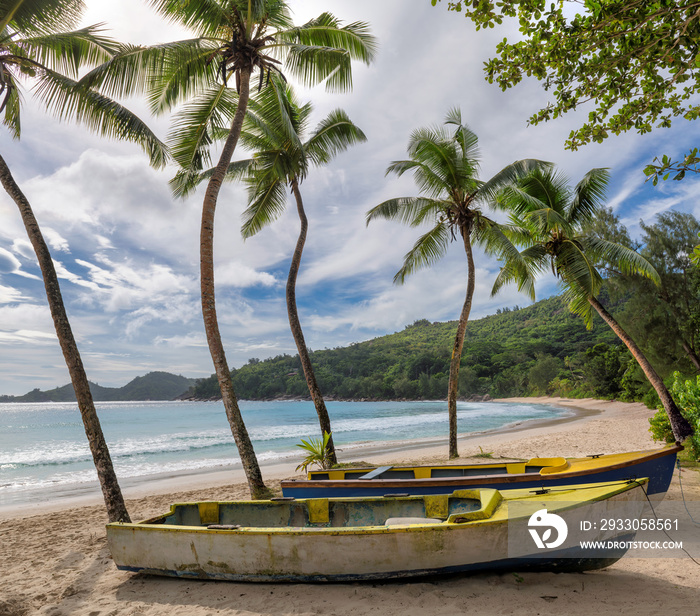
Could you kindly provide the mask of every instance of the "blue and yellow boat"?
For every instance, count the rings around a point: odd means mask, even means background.
[[[331,497],[379,496],[390,494],[431,494],[450,493],[456,490],[482,487],[496,489],[522,488],[529,489],[643,478],[649,477],[648,494],[658,500],[662,499],[668,489],[674,471],[677,455],[683,448],[679,445],[660,449],[603,455],[591,455],[584,458],[566,459],[562,457],[544,458],[533,458],[525,462],[430,466],[387,466],[364,468],[351,468],[311,471],[304,480],[289,479],[282,482],[283,495],[298,498]]]
[[[204,502],[174,504],[167,513],[140,523],[112,523],[107,526],[107,540],[115,565],[122,570],[175,577],[254,582],[341,582],[398,578],[490,570],[529,570],[582,571],[606,567],[620,558],[633,538],[646,502],[646,478],[631,482],[602,483],[537,490],[498,490],[487,488],[462,490],[449,494],[355,498],[301,499],[285,498],[268,501]],[[629,520],[630,525],[599,524],[611,518]]]

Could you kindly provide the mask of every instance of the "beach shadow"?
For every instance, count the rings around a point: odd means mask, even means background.
[[[589,616],[594,609],[596,616],[629,613],[639,616],[662,613],[668,610],[684,610],[693,614],[697,608],[698,590],[683,581],[687,564],[678,558],[671,566],[678,569],[677,582],[632,570],[611,569],[586,573],[521,573],[455,575],[446,577],[375,583],[365,582],[334,584],[295,584],[241,583],[163,578],[136,574],[119,585],[115,596],[126,610],[133,601],[169,609],[184,608],[193,616],[217,610],[238,610],[246,613],[275,616],[282,614],[332,614],[336,616],[359,616],[379,613],[385,616],[404,616],[421,608],[432,615],[478,614],[551,615],[564,613],[570,616]]]

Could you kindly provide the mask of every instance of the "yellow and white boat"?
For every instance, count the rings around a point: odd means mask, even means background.
[[[613,525],[604,527],[597,521],[613,519],[638,520],[647,501],[645,490],[646,478],[635,481],[558,487],[547,490],[497,490],[484,488],[437,495],[318,499],[182,503],[172,505],[170,512],[139,523],[112,523],[107,526],[108,544],[116,566],[122,570],[177,577],[239,581],[310,582],[384,579],[487,570],[517,570],[532,569],[581,571],[605,567],[622,557],[635,531]],[[582,547],[582,541],[602,542],[596,550]]]

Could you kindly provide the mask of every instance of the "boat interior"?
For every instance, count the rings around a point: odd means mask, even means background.
[[[158,524],[193,527],[204,527],[215,530],[235,530],[239,528],[309,528],[382,526],[403,524],[456,523],[487,518],[491,516],[502,498],[498,490],[481,489],[477,490],[461,490],[448,494],[383,498],[341,499],[303,499],[283,498],[267,501],[241,501],[186,503],[173,504],[169,513],[146,521],[141,524]]]

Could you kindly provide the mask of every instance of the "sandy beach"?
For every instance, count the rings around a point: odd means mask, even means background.
[[[209,616],[215,614],[242,615],[400,615],[509,614],[536,615],[633,614],[637,616],[675,611],[696,613],[700,592],[700,567],[688,558],[625,558],[605,570],[580,574],[529,573],[464,575],[410,582],[307,585],[206,582],[151,577],[118,571],[111,561],[105,538],[106,515],[100,501],[93,498],[80,503],[47,503],[24,510],[5,511],[0,519],[0,616],[49,615],[103,616],[125,614]],[[512,401],[558,404],[577,410],[564,420],[514,429],[502,433],[472,436],[460,440],[460,463],[483,451],[498,457],[518,459],[549,455],[579,456],[659,447],[650,437],[648,419],[654,412],[640,404],[587,400],[529,398]],[[129,512],[135,521],[165,511],[173,501],[248,498],[248,492],[240,471],[170,478],[125,490]],[[446,444],[392,452],[353,451],[353,458],[375,463],[446,463]],[[686,500],[700,501],[700,472],[684,469],[682,477]],[[278,488],[280,478],[295,476],[293,464],[262,467],[268,486]],[[666,499],[681,500],[676,476]],[[340,452],[341,461],[350,460]]]

